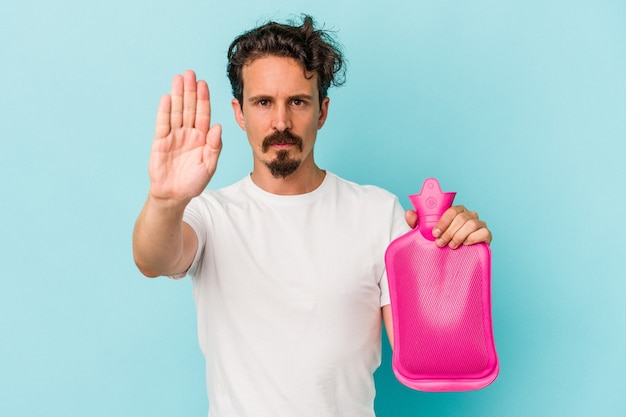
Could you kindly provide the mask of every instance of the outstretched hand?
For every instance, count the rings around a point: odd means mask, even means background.
[[[454,250],[462,245],[470,245],[483,242],[489,244],[492,239],[492,235],[484,221],[480,220],[476,212],[468,211],[463,205],[453,206],[446,210],[433,228],[433,235],[436,239],[435,242],[440,247],[448,246]],[[415,228],[418,223],[418,217],[416,212],[412,210],[408,210],[405,214],[406,221],[411,228]]]
[[[188,69],[183,76],[177,74],[172,80],[171,95],[163,95],[160,101],[157,114],[155,134],[149,165],[150,182],[150,193],[152,197],[173,202],[187,202],[202,192],[214,174],[222,145],[221,138],[221,125],[210,126],[211,112],[208,84],[201,80],[196,82],[196,74]]]

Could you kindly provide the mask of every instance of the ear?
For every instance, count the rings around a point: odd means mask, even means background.
[[[231,103],[236,121],[242,130],[246,131],[245,116],[244,118],[242,106],[238,100],[234,98],[235,99],[232,99]]]
[[[320,109],[318,121],[318,130],[322,128],[327,118],[330,99],[327,97],[322,100],[322,101],[320,105]]]

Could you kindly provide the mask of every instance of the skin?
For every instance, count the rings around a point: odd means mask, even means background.
[[[135,262],[142,273],[149,277],[182,273],[190,266],[197,247],[197,239],[191,227],[182,221],[183,211],[190,200],[201,193],[209,182],[215,171],[222,146],[220,125],[210,126],[211,113],[208,86],[204,81],[197,81],[193,71],[186,71],[183,76],[178,75],[173,78],[171,94],[162,96],[158,109],[155,133],[149,164],[150,187],[148,197],[135,225],[133,240],[133,250]]]
[[[292,59],[269,56],[257,59],[243,68],[243,103],[233,98],[232,106],[237,123],[247,134],[253,155],[253,170],[251,178],[260,188],[275,194],[290,195],[306,193],[315,190],[324,179],[325,173],[314,162],[314,146],[317,133],[323,126],[328,115],[329,98],[324,98],[320,105],[316,74],[305,74],[300,64]],[[291,158],[301,160],[301,164],[296,172],[284,179],[275,179],[264,164],[276,157],[277,152],[282,149],[288,151]],[[274,146],[267,152],[263,152],[261,145],[265,137],[276,131],[289,131],[303,139],[303,150],[299,151],[295,145]]]
[[[189,70],[182,75],[175,76],[172,82],[171,94],[162,96],[158,109],[154,141],[149,162],[150,187],[148,197],[136,223],[133,238],[133,250],[135,262],[142,273],[149,277],[183,274],[190,266],[195,255],[198,243],[195,233],[182,219],[185,207],[193,197],[200,195],[209,183],[215,171],[222,146],[220,124],[211,126],[211,111],[208,85],[203,80],[197,81],[195,73]],[[306,74],[298,62],[289,58],[269,56],[257,59],[243,68],[243,102],[233,99],[232,106],[237,123],[246,133],[252,150],[253,164],[252,180],[262,189],[274,194],[291,195],[306,193],[316,189],[323,181],[325,172],[316,165],[314,158],[314,146],[318,130],[322,128],[328,115],[329,98],[319,101],[316,74]],[[484,221],[463,206],[453,206],[444,213],[433,229],[437,245],[456,248],[481,242],[490,243],[492,236]],[[265,164],[277,156],[278,150],[287,150],[289,157],[302,161],[297,170],[286,178],[274,178]],[[261,146],[264,138],[277,130],[288,130],[303,139],[302,151],[293,145],[272,146],[265,153]],[[381,309],[389,340],[393,344],[391,308],[388,304]],[[406,220],[411,228],[417,225],[417,214],[413,211],[406,211]]]

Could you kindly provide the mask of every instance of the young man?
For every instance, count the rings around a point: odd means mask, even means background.
[[[299,26],[270,23],[241,35],[230,46],[228,71],[234,94],[232,105],[236,121],[247,134],[253,157],[253,173],[231,186],[215,191],[204,191],[215,171],[221,147],[221,126],[210,124],[209,88],[190,71],[174,78],[171,95],[161,98],[149,168],[151,182],[148,199],[136,223],[133,245],[135,260],[141,272],[150,277],[191,275],[197,310],[199,338],[206,365],[210,417],[239,416],[373,416],[374,385],[373,373],[380,363],[382,319],[392,329],[383,253],[390,241],[416,225],[415,212],[404,213],[396,197],[377,187],[356,185],[319,168],[314,161],[314,147],[317,131],[323,127],[329,110],[328,86],[341,84],[342,56],[327,33],[315,29],[309,16]],[[437,244],[455,246],[491,241],[491,233],[477,215],[458,205],[448,210],[436,225]]]

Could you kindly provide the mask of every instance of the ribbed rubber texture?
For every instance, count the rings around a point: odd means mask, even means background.
[[[491,324],[490,275],[490,253],[487,245],[463,246],[455,250],[440,248],[415,233],[399,240],[389,248],[386,256],[394,323],[394,346],[393,361],[394,371],[399,380],[409,387],[426,391],[458,391],[482,388],[497,377],[498,366]]]

